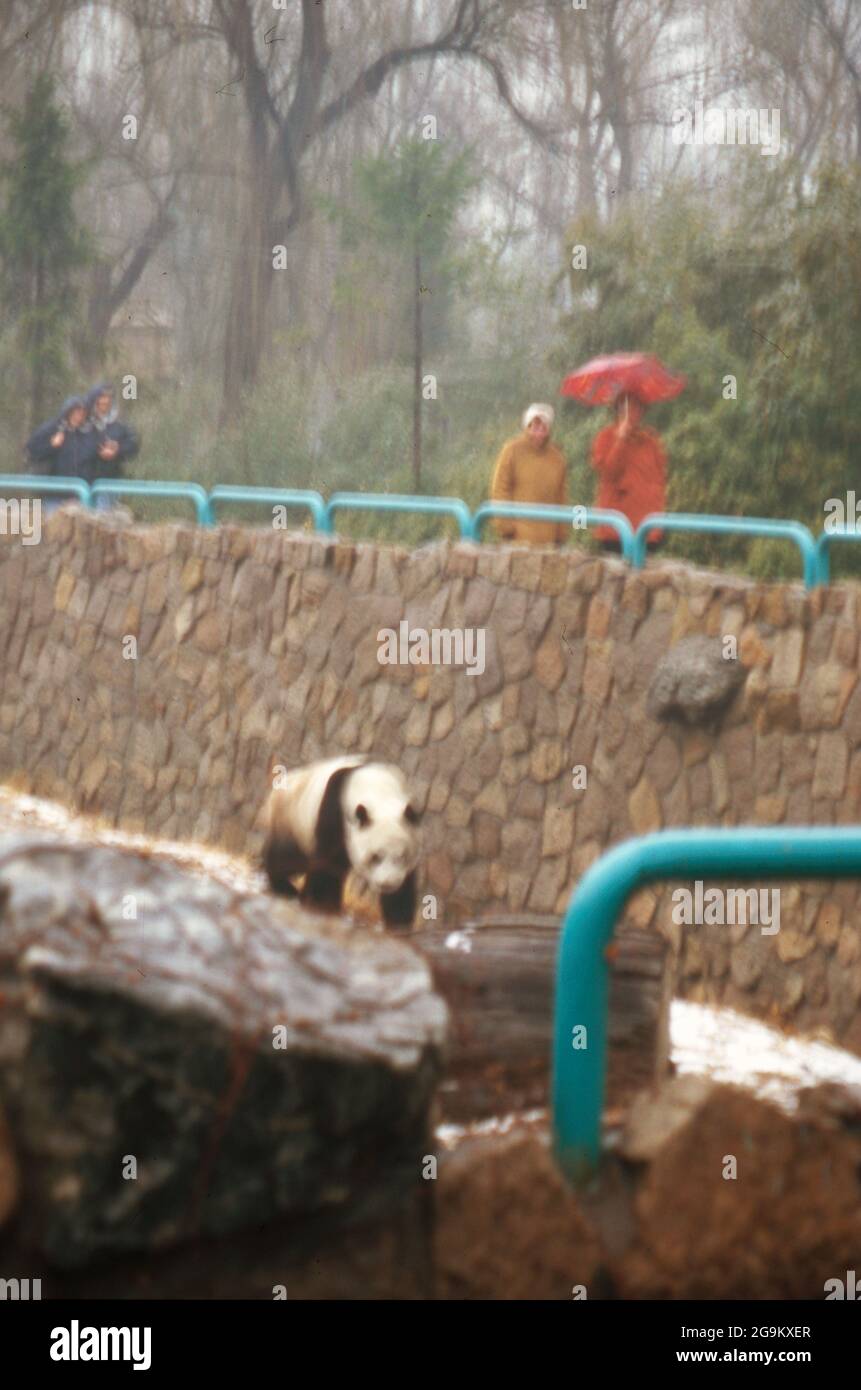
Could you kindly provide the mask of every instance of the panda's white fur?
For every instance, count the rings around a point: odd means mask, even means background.
[[[274,891],[292,895],[298,893],[292,878],[305,873],[306,880],[300,896],[308,905],[330,911],[341,910],[345,880],[351,868],[380,897],[384,918],[389,925],[409,925],[415,909],[415,879],[420,850],[417,815],[406,780],[398,767],[355,756],[326,759],[291,771],[269,795],[262,818],[267,835],[263,861]]]

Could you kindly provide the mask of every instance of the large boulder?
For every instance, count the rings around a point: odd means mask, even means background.
[[[112,1252],[154,1250],[198,1236],[220,1235],[285,1214],[321,1213],[337,1220],[399,1199],[420,1177],[446,1024],[446,1007],[433,992],[428,967],[401,941],[306,915],[297,905],[262,894],[245,894],[161,860],[126,850],[16,835],[0,842],[0,1091],[21,1179],[20,1219],[25,1238],[55,1264],[71,1268]]]
[[[651,681],[647,697],[647,711],[650,717],[658,721],[680,721],[689,725],[709,723],[721,713],[746,675],[746,671],[737,658],[725,658],[722,639],[698,635],[683,639],[670,649],[658,664]]]

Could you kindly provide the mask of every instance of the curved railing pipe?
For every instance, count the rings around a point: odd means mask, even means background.
[[[448,515],[456,519],[462,539],[471,539],[471,514],[465,502],[461,499],[452,497],[418,496],[394,494],[335,492],[330,499],[326,507],[329,533],[334,530],[333,520],[335,511],[343,509],[385,512],[406,512],[422,514]]]
[[[210,490],[209,499],[213,517],[215,520],[217,504],[221,502],[245,503],[306,509],[310,512],[315,531],[327,532],[326,504],[320,493],[314,490],[232,485],[217,485]]]
[[[830,531],[825,530],[816,539],[816,550],[818,570],[818,582],[823,585],[828,585],[830,581],[830,546],[834,541],[847,542],[856,542],[861,541],[861,530],[857,531],[840,530]]]
[[[584,875],[571,898],[562,926],[557,965],[552,1092],[554,1147],[558,1162],[571,1181],[583,1180],[598,1162],[606,1067],[608,997],[608,963],[604,952],[628,895],[644,885],[659,879],[861,877],[861,827],[797,827],[776,828],[690,829],[669,830],[626,841],[603,856]]]
[[[766,518],[753,518],[674,513],[654,513],[646,517],[637,528],[631,562],[635,569],[643,568],[646,552],[646,537],[651,530],[657,528],[669,531],[684,532],[751,535],[792,540],[797,546],[802,556],[804,585],[809,589],[819,584],[819,564],[814,539],[808,528],[799,522]]]
[[[547,504],[513,503],[486,501],[479,505],[471,519],[471,538],[477,541],[481,540],[481,529],[485,521],[492,518],[508,518],[566,523],[579,529],[605,524],[615,530],[620,542],[622,554],[630,561],[633,553],[634,533],[628,518],[616,510],[576,506],[559,506]]]
[[[212,519],[207,492],[201,485],[193,482],[183,482],[129,479],[100,479],[93,483],[90,491],[93,500],[100,496],[137,496],[157,498],[182,498],[191,501],[195,508],[198,523],[203,526],[212,526]]]
[[[0,493],[10,490],[42,494],[53,494],[74,495],[86,506],[90,506],[90,486],[84,479],[68,476],[49,476],[33,474],[0,475]]]

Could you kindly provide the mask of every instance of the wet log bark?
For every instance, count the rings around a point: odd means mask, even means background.
[[[487,1115],[544,1105],[548,1102],[557,950],[560,928],[559,917],[523,913],[468,923],[458,932],[415,932],[409,943],[425,957],[432,970],[435,988],[448,1004],[451,1016],[446,1070],[440,1091],[444,1118],[459,1122]],[[671,990],[667,943],[656,933],[623,927],[614,938],[615,955],[611,967],[608,1038],[607,1109],[627,1106],[638,1090],[667,1073],[669,1064],[669,1009]]]

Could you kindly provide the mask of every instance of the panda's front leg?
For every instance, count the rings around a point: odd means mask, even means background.
[[[268,878],[272,891],[277,894],[289,897],[298,897],[299,893],[292,881],[293,877],[303,872],[306,866],[306,859],[296,842],[289,835],[269,836],[264,847],[262,857],[262,866]]]
[[[309,870],[301,896],[301,902],[312,910],[336,915],[342,911],[346,875],[328,868]]]
[[[399,889],[392,893],[380,894],[382,915],[387,927],[408,929],[412,926],[416,908],[417,894],[417,874],[414,869],[407,877]]]

